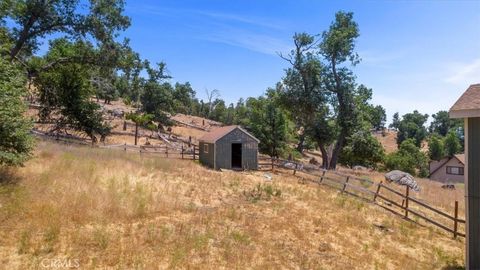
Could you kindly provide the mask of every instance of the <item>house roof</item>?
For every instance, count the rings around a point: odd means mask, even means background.
[[[225,136],[231,132],[236,129],[239,129],[246,134],[255,140],[255,141],[260,142],[260,141],[248,132],[239,126],[237,125],[234,125],[230,126],[226,126],[215,129],[212,131],[206,134],[198,140],[203,142],[214,143],[221,138]]]
[[[450,118],[463,118],[476,117],[480,117],[480,84],[473,84],[469,86],[469,87],[450,109]]]
[[[455,156],[464,166],[465,164],[465,155],[463,154],[456,154]]]

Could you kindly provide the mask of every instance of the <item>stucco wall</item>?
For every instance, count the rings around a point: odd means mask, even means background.
[[[450,159],[447,157],[445,158],[444,158],[438,161],[434,161],[434,160],[429,163],[429,171],[430,173],[434,171],[441,166]]]
[[[458,159],[454,158],[452,158],[444,165],[430,176],[430,179],[445,183],[463,183],[464,181],[464,175],[457,175],[447,174],[447,166],[460,167],[464,168],[464,166]],[[444,160],[443,160],[442,164],[446,161]]]

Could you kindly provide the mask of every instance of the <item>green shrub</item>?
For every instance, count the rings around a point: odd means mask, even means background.
[[[398,151],[388,154],[385,160],[385,166],[387,170],[400,170],[409,173],[413,175],[417,175],[417,170],[419,176],[424,177],[428,175],[428,167],[427,156],[415,145],[415,141],[413,139],[409,139],[402,142]]]

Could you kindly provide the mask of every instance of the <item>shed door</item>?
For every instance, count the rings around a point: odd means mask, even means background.
[[[242,144],[240,143],[232,143],[232,152],[231,150],[232,156],[231,160],[232,162],[232,168],[242,168]]]

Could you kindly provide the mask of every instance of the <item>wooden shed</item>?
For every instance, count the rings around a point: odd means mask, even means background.
[[[199,139],[199,159],[201,163],[215,169],[222,169],[220,168],[231,169],[256,170],[258,167],[258,146],[259,140],[239,126],[226,126],[213,130]]]

